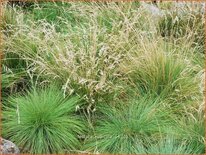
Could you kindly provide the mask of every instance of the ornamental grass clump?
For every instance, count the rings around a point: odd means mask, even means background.
[[[128,78],[132,86],[141,94],[150,93],[154,94],[159,95],[172,101],[179,102],[184,101],[188,99],[197,99],[200,94],[200,90],[198,82],[200,81],[200,77],[193,74],[195,68],[191,64],[190,60],[181,58],[180,54],[174,54],[170,51],[164,51],[164,48],[159,48],[157,43],[153,43],[151,47],[147,46],[143,52],[139,53],[127,54],[127,60],[123,63],[121,67],[124,72],[128,72]]]
[[[75,115],[75,110],[80,100],[77,96],[72,96],[64,98],[61,91],[57,87],[52,86],[52,87],[40,90],[41,89],[35,89],[30,91],[26,94],[22,96],[13,96],[9,98],[7,104],[3,108],[3,135],[7,138],[14,142],[21,150],[21,152],[34,153],[32,154],[55,153],[66,153],[73,152],[77,151],[80,146],[80,141],[78,138],[78,136],[84,133],[85,128],[84,123],[78,115]]]
[[[99,118],[97,115],[97,120],[94,124],[94,133],[87,139],[85,144],[86,148],[89,152],[110,153],[124,153],[128,154],[137,152],[141,153],[144,149],[145,143],[149,138],[155,136],[157,139],[161,134],[165,133],[165,127],[172,124],[172,120],[169,116],[169,111],[163,111],[161,107],[161,101],[152,97],[146,96],[148,97],[143,97],[138,99],[134,99],[127,103],[122,103],[115,106],[104,106],[102,105],[97,108],[97,111],[100,111]]]
[[[165,139],[161,139],[161,140],[155,143],[149,145],[147,151],[148,154],[190,154],[194,153],[196,154],[200,154],[203,153],[199,150],[201,150],[201,147],[197,146],[198,147],[193,147],[191,142],[190,141],[179,139],[177,139],[171,135],[167,136],[166,135]]]

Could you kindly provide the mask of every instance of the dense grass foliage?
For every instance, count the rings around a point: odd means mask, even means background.
[[[56,87],[52,87],[44,90],[38,90],[34,89],[23,96],[14,96],[9,98],[6,106],[4,106],[3,119],[4,136],[10,139],[14,142],[20,147],[23,152],[27,152],[36,154],[49,153],[54,153],[75,152],[78,148],[80,146],[80,142],[77,136],[83,134],[85,129],[84,124],[80,118],[80,117],[75,115],[75,107],[79,101],[78,97],[72,96],[68,98],[63,98],[63,94]]]
[[[201,153],[201,147],[197,146],[194,149],[191,144],[184,140],[185,141],[179,140],[174,139],[171,135],[167,137],[164,139],[155,144],[151,144],[149,147],[148,152],[150,154],[189,154],[194,153],[196,154]]]
[[[140,98],[142,99],[134,99],[128,103],[121,103],[118,107],[108,106],[102,106],[98,108],[102,113],[97,120],[95,129],[94,134],[88,141],[90,141],[87,148],[99,151],[101,153],[123,153],[125,154],[138,152],[139,146],[149,138],[149,136],[159,136],[159,133],[165,133],[165,127],[172,124],[171,119],[167,116],[169,116],[168,112],[162,111],[161,104],[160,100],[154,98],[144,97]]]
[[[150,94],[151,95],[142,96],[139,98],[133,99],[127,102],[128,103],[122,102],[116,106],[106,105],[101,105],[96,108],[101,112],[95,116],[96,120],[93,127],[91,128],[92,132],[85,141],[85,149],[89,152],[97,153],[101,153],[140,154],[168,154],[175,153],[179,154],[200,153],[200,154],[204,152],[204,137],[205,133],[204,120],[200,115],[196,117],[198,120],[193,120],[194,118],[189,115],[184,120],[180,120],[179,121],[180,117],[175,116],[173,108],[164,106],[169,103],[165,101],[160,98]],[[179,107],[179,108],[181,112],[181,108]]]
[[[198,153],[204,153],[204,116],[203,112],[204,106],[203,92],[204,88],[204,51],[205,41],[204,26],[205,22],[202,3],[170,2],[163,2],[156,5],[149,2],[44,2],[18,3],[14,2],[15,5],[7,4],[3,5],[3,16],[1,24],[1,30],[4,41],[3,46],[2,74],[3,118],[3,132],[5,137],[15,142],[20,148],[22,152],[29,153],[130,153],[138,154],[157,153],[163,154],[170,153],[183,153],[187,154]],[[76,104],[79,100],[76,96],[82,99],[80,104]],[[35,121],[37,126],[32,125]]]
[[[198,84],[199,80],[195,79],[192,71],[192,65],[190,69],[186,67],[191,65],[181,57],[173,56],[169,48],[167,53],[163,52],[160,48],[153,50],[154,49],[147,50],[149,51],[144,51],[143,55],[138,59],[139,56],[131,55],[127,59],[126,63],[123,68],[127,70],[132,72],[128,73],[132,83],[136,85],[139,90],[141,94],[151,93],[167,97],[168,98],[174,99],[179,102],[184,99],[194,97],[199,94],[199,89]]]

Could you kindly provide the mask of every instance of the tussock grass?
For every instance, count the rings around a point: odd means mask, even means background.
[[[79,134],[83,134],[85,129],[84,123],[79,117],[75,115],[75,108],[77,104],[80,100],[78,97],[72,96],[68,98],[64,99],[62,93],[57,87],[53,86],[40,91],[35,89],[29,92],[23,96],[14,96],[10,97],[6,105],[4,106],[3,119],[4,136],[10,139],[19,146],[22,151],[36,154],[47,153],[56,153],[75,152],[78,148],[80,146],[80,142],[78,138]]]
[[[163,111],[160,106],[161,100],[146,96],[139,99],[134,99],[128,103],[121,103],[115,107],[111,106],[100,106],[99,109],[102,113],[97,120],[94,132],[94,136],[89,136],[93,138],[89,139],[87,144],[88,146],[88,150],[94,151],[96,150],[102,153],[124,153],[128,154],[138,152],[139,146],[144,146],[144,142],[147,142],[150,136],[154,136],[158,138],[160,136],[159,132],[163,134],[166,126],[171,125],[171,119],[168,114],[169,112]]]
[[[202,151],[200,146],[193,147],[191,143],[185,140],[175,139],[170,135],[164,139],[160,141],[156,144],[152,144],[150,145],[148,150],[147,153],[152,154],[187,154],[194,153],[199,154],[203,153],[200,151]]]
[[[150,93],[154,93],[158,95],[165,96],[168,98],[174,99],[175,101],[179,102],[188,98],[194,97],[200,95],[200,90],[198,84],[200,81],[200,77],[195,78],[193,73],[194,67],[188,63],[188,59],[184,60],[181,56],[174,55],[171,49],[166,49],[169,51],[164,51],[164,49],[159,48],[157,44],[150,47],[145,47],[144,51],[140,54],[133,54],[129,53],[127,56],[127,60],[122,64],[122,70],[129,73],[128,74],[132,84],[138,89],[141,94]]]

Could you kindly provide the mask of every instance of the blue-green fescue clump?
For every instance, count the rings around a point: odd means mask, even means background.
[[[192,146],[192,143],[183,139],[176,139],[170,135],[166,137],[163,139],[156,143],[150,144],[147,151],[148,154],[190,154],[197,153],[195,154],[202,153],[202,152],[201,148],[203,146],[195,146],[197,147]]]
[[[150,136],[159,136],[160,134],[165,132],[165,127],[172,124],[172,121],[168,114],[169,112],[164,111],[161,107],[161,101],[152,97],[147,96],[139,99],[133,100],[128,103],[122,103],[116,107],[106,106],[100,106],[99,109],[102,113],[98,119],[95,126],[94,135],[90,138],[86,144],[88,150],[96,151],[97,149],[101,153],[134,153],[136,152],[140,153],[144,151],[144,143],[148,140]]]
[[[80,146],[80,142],[78,138],[79,135],[83,134],[85,129],[84,124],[80,118],[75,113],[75,108],[78,102],[80,101],[78,97],[72,96],[67,98],[63,98],[62,92],[55,87],[51,87],[44,90],[38,90],[34,89],[23,96],[17,96],[9,98],[8,102],[4,108],[3,115],[3,128],[4,136],[10,139],[17,144],[18,147],[20,147],[21,151],[26,152],[37,154],[48,153],[58,153],[73,152],[77,151],[78,147]]]

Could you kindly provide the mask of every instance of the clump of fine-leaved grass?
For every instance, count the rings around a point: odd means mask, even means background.
[[[121,65],[121,70],[128,74],[129,79],[134,88],[134,89],[138,90],[140,94],[151,93],[165,97],[168,99],[175,100],[177,103],[182,101],[200,96],[200,89],[198,84],[200,77],[193,74],[194,70],[193,66],[191,64],[189,59],[185,58],[185,59],[180,55],[173,53],[170,48],[161,47],[161,44],[157,42],[151,44],[147,40],[147,47],[143,50],[139,52],[133,53],[128,53],[125,61]]]
[[[95,120],[90,130],[92,131],[85,140],[84,148],[86,152],[93,153],[100,153],[143,154],[168,154],[175,153],[180,154],[195,153],[199,154],[204,153],[205,146],[204,143],[204,121],[203,116],[201,112],[196,116],[197,112],[190,113],[189,111],[183,112],[183,116],[176,114],[173,108],[164,105],[169,103],[160,98],[156,98],[154,94],[149,95],[144,97],[142,96],[134,100],[130,100],[129,102],[119,103],[115,105],[101,105],[97,106]]]
[[[190,141],[179,139],[175,139],[175,138],[171,136],[173,135],[169,135],[165,137],[166,138],[159,141],[159,142],[148,145],[147,153],[150,154],[190,154],[192,153],[199,154],[203,153],[201,151],[201,147],[197,146],[198,147],[194,147],[193,148],[192,143],[188,142]]]
[[[149,137],[153,136],[157,138],[160,136],[160,133],[165,133],[165,127],[172,124],[171,118],[169,116],[169,111],[163,111],[161,107],[161,101],[157,98],[150,97],[142,97],[138,99],[134,99],[128,103],[122,103],[115,106],[101,106],[96,110],[101,112],[97,118],[97,120],[94,125],[94,130],[93,135],[89,136],[89,137],[86,141],[86,146],[85,144],[87,150],[95,153],[95,151],[102,153],[126,153],[128,154],[137,152],[141,153],[142,148],[147,141]]]
[[[80,99],[76,96],[72,96],[64,98],[62,93],[56,86],[52,86],[43,90],[37,89],[32,90],[21,96],[11,96],[8,100],[6,104],[3,108],[3,135],[11,140],[20,148],[21,152],[27,152],[36,154],[49,153],[61,153],[76,152],[79,148],[81,143],[78,136],[84,133],[85,129],[84,123],[79,116],[75,115],[76,106],[79,104]]]

